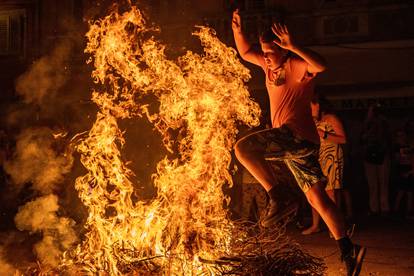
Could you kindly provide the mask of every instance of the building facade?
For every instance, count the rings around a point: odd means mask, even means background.
[[[0,2],[0,87],[1,91],[0,96],[1,103],[6,103],[14,98],[14,83],[16,78],[30,66],[33,61],[46,54],[55,47],[56,43],[65,36],[69,35],[70,29],[77,22],[82,22],[82,11],[83,3],[79,0],[63,0],[59,1],[51,0],[6,0]]]

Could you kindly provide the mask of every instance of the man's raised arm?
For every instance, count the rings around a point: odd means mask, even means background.
[[[238,51],[240,55],[244,60],[257,65],[261,66],[260,58],[261,59],[263,58],[262,57],[259,53],[252,49],[252,47],[245,37],[242,31],[241,24],[241,18],[238,9],[233,12],[232,25],[232,27],[235,43]]]
[[[296,43],[294,43],[286,26],[281,24],[273,23],[272,30],[277,37],[278,37],[279,41],[275,40],[274,42],[280,47],[288,50],[296,54],[301,57],[304,61],[308,63],[308,67],[307,69],[309,73],[318,73],[326,70],[326,61],[318,54],[306,48],[298,46]]]

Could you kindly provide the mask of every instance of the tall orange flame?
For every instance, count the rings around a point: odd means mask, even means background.
[[[76,249],[65,256],[64,265],[71,267],[80,266],[83,272],[105,272],[111,275],[124,274],[132,265],[148,259],[161,268],[162,274],[179,275],[188,275],[206,272],[210,269],[198,261],[198,257],[215,258],[228,252],[231,239],[232,222],[228,220],[224,205],[230,201],[223,193],[223,185],[232,185],[232,179],[229,169],[231,158],[230,153],[237,133],[236,124],[240,122],[252,126],[257,125],[260,112],[259,106],[249,98],[245,83],[250,77],[248,70],[238,61],[235,50],[222,44],[211,29],[200,26],[194,34],[199,38],[204,48],[203,55],[188,52],[176,61],[168,60],[164,52],[165,47],[152,36],[155,30],[147,26],[139,10],[134,6],[129,11],[121,14],[114,12],[90,26],[86,51],[92,56],[90,60],[95,66],[92,76],[107,92],[93,92],[93,99],[100,109],[95,122],[87,137],[78,146],[82,163],[89,173],[78,178],[75,185],[81,199],[89,211],[85,227],[87,232],[83,241]],[[119,148],[124,144],[123,134],[118,127],[116,120],[145,115],[163,135],[165,146],[171,151],[177,147],[179,159],[164,158],[157,166],[157,171],[153,176],[157,197],[148,202],[133,199],[134,187],[130,180],[132,172],[123,162]],[[142,96],[147,94],[155,95],[159,102],[159,112],[150,115]],[[173,129],[180,133],[181,140],[174,139],[167,134]]]

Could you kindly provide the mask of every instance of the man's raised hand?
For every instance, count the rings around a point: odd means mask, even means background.
[[[286,25],[278,23],[273,23],[272,28],[273,33],[277,36],[278,40],[274,40],[273,42],[283,49],[291,50],[294,48],[294,44],[287,28]]]
[[[233,13],[232,24],[232,28],[234,32],[241,32],[241,19],[238,8]]]

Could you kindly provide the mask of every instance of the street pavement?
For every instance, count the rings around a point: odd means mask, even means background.
[[[356,225],[352,240],[366,247],[367,251],[360,276],[414,276],[414,220],[406,220],[394,218],[372,217],[363,217],[356,220]],[[289,225],[287,229],[287,234],[303,246],[302,247],[314,256],[323,258],[327,266],[327,276],[339,276],[346,275],[345,269],[340,260],[340,256],[338,248],[334,239],[330,238],[327,230],[311,235],[302,235],[300,230],[296,229],[294,225]]]

